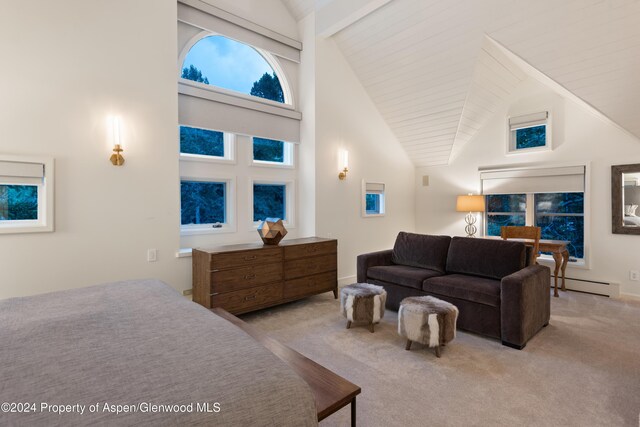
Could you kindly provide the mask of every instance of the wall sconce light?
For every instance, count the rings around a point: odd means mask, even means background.
[[[475,233],[477,232],[477,228],[475,224],[477,220],[477,212],[485,212],[485,203],[484,196],[468,194],[469,195],[461,195],[457,197],[456,211],[461,212],[468,212],[465,218],[466,225],[465,230],[467,237],[475,237]]]
[[[338,178],[339,176],[339,180],[345,180],[347,176],[348,170],[348,151],[343,149],[340,153],[340,168],[342,169],[339,173]]]
[[[121,153],[123,152],[122,135],[121,120],[119,116],[114,116],[111,120],[112,129],[113,147],[113,153],[110,158],[111,163],[115,166],[121,166],[124,164],[125,160]]]

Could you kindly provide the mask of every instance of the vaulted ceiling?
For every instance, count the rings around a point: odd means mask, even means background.
[[[640,136],[640,0],[401,0],[379,1],[378,7],[332,36],[389,126],[417,166],[443,165],[448,163],[454,150],[462,147],[503,104],[521,80],[526,78],[529,65],[546,76],[634,135]],[[327,7],[330,0],[282,0],[297,19]]]

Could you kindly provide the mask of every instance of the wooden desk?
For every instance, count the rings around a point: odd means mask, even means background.
[[[361,388],[299,353],[273,339],[262,332],[221,308],[212,308],[212,312],[234,324],[256,340],[291,367],[310,387],[315,399],[318,421],[322,420],[347,405],[351,404],[351,426],[356,427],[356,396],[361,393]]]
[[[569,254],[567,247],[570,242],[569,241],[540,239],[539,243],[539,248],[540,252],[551,252],[555,263],[554,274],[554,297],[559,297],[558,288],[558,273],[561,272],[562,276],[561,287],[562,291],[566,291],[565,282],[565,272],[569,258]],[[520,241],[528,245],[532,245],[534,240],[524,239],[508,239],[511,241]],[[486,236],[482,238],[501,240],[500,236]]]

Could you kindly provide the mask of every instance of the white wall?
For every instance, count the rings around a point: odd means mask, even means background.
[[[0,69],[0,152],[4,154],[53,156],[56,162],[55,233],[0,235],[0,298],[34,294],[117,280],[156,277],[181,290],[191,288],[191,258],[176,259],[175,252],[180,248],[176,63],[177,59],[176,0],[62,0],[54,2],[42,0],[25,0],[4,5],[0,17],[0,48],[5,64]],[[209,0],[209,2],[288,36],[297,38],[297,25],[279,0]],[[107,115],[119,113],[123,119],[126,165],[114,168],[108,160],[111,153],[107,138]],[[148,264],[146,257],[147,248],[158,248],[158,262]]]
[[[0,105],[0,151],[7,154],[46,155],[55,157],[55,233],[0,235],[0,298],[38,293],[122,279],[159,277],[176,286],[182,284],[173,254],[178,246],[179,209],[175,201],[178,194],[177,131],[177,103],[175,71],[176,31],[176,4],[173,0],[61,1],[57,2],[27,0],[4,5],[0,20],[0,45],[5,64],[0,69],[0,91],[3,101]],[[110,149],[107,139],[107,115],[119,113],[123,120],[126,165],[114,168],[109,161]],[[159,262],[146,263],[146,248],[159,249]]]
[[[637,236],[615,235],[611,233],[611,206],[610,167],[614,164],[640,163],[640,141],[618,127],[592,113],[589,109],[559,95],[540,83],[530,79],[523,82],[513,95],[508,107],[497,113],[451,162],[449,166],[421,168],[416,171],[416,206],[417,228],[418,232],[464,235],[464,214],[455,212],[455,200],[457,195],[472,192],[478,194],[480,187],[478,167],[524,164],[543,166],[558,164],[590,164],[590,247],[590,269],[567,268],[567,277],[590,280],[619,283],[622,293],[640,295],[640,283],[629,281],[629,269],[640,269],[640,256],[638,250],[640,240]],[[551,108],[553,116],[553,151],[527,154],[506,155],[506,116],[539,111]],[[431,184],[427,187],[422,187],[422,175],[429,175]]]
[[[316,44],[316,217],[316,231],[320,236],[337,238],[339,247],[339,275],[343,282],[353,280],[356,273],[356,258],[358,254],[392,247],[398,231],[413,231],[415,226],[414,177],[414,166],[384,121],[332,39],[318,38]],[[386,213],[385,217],[361,218],[361,183],[363,179],[373,182],[382,182],[386,184]],[[338,180],[339,165],[338,154],[341,147],[349,151],[349,171],[347,179],[343,181]]]

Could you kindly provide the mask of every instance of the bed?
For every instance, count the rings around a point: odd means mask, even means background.
[[[187,300],[166,284],[155,280],[122,282],[0,301],[0,401],[12,404],[8,413],[4,404],[0,416],[0,425],[136,425],[317,426],[316,404],[310,387],[279,358],[230,322]]]
[[[623,220],[624,226],[629,226],[640,227],[640,217],[633,215],[628,215],[624,214]]]

